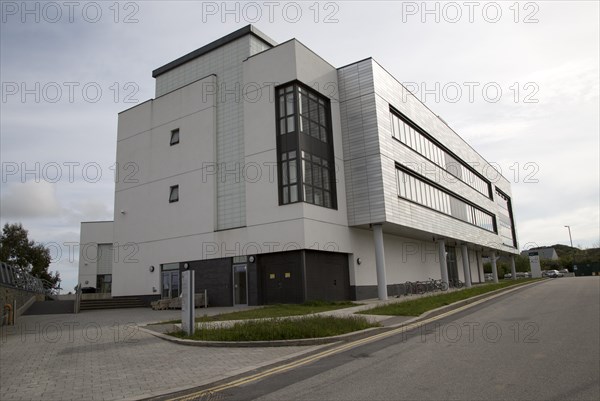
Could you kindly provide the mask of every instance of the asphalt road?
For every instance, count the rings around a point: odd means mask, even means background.
[[[487,302],[434,323],[338,354],[298,368],[203,398],[217,400],[419,400],[600,400],[600,277],[578,277],[553,279]]]

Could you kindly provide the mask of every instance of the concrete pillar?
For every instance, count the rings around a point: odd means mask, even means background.
[[[463,268],[466,288],[470,288],[472,285],[471,279],[471,275],[469,259],[467,245],[463,244],[461,246],[462,258]]]
[[[446,255],[445,244],[445,240],[441,238],[438,242],[439,257],[440,261],[441,280],[447,284],[449,284],[448,275],[447,264]]]
[[[375,247],[376,265],[377,280],[378,290],[378,296],[380,300],[388,300],[387,291],[386,269],[385,265],[384,244],[383,235],[382,224],[374,224],[373,227],[374,243]]]
[[[482,253],[481,251],[477,251],[476,254],[476,258],[478,271],[479,273],[480,283],[485,283],[485,275],[483,267]]]
[[[496,261],[496,253],[494,252],[492,252],[490,257],[491,259],[492,270],[493,280],[494,283],[498,283],[498,277]]]
[[[515,259],[513,254],[510,258],[511,266],[511,277],[514,281],[515,280],[517,279],[516,272]]]

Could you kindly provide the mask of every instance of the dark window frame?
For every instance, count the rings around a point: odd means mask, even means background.
[[[173,146],[180,143],[180,129],[178,128],[171,130],[170,145],[171,146]]]
[[[296,79],[274,88],[275,92],[275,99],[278,173],[278,186],[279,206],[302,202],[337,210],[337,190],[335,174],[335,158],[333,146],[331,107],[330,99]],[[309,159],[311,164],[311,172],[313,167],[312,157],[315,157],[316,170],[323,172],[323,160],[325,160],[327,177],[322,177],[321,187],[305,181],[304,167]],[[295,152],[295,159],[296,177],[296,183],[290,183],[289,178],[289,156],[290,152]],[[321,203],[315,203],[314,196],[309,200],[305,194],[308,187],[322,193]],[[300,101],[301,96],[306,97],[308,106],[306,117]],[[309,128],[301,131],[300,119],[308,121]],[[288,110],[288,98],[293,98],[293,113]],[[316,111],[314,120],[310,107],[313,101],[316,105]],[[293,190],[297,191],[296,201],[291,201]],[[330,206],[326,205],[326,192],[329,196]],[[319,134],[317,138],[311,127],[315,127]],[[286,176],[283,169],[288,171]]]
[[[169,203],[172,203],[179,202],[180,197],[179,196],[179,185],[172,185],[174,186],[170,186],[169,197]],[[176,191],[176,198],[173,196]]]

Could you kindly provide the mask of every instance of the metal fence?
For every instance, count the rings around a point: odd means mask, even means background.
[[[58,295],[59,289],[55,288],[53,284],[46,280],[41,279],[32,275],[20,268],[9,265],[3,262],[0,262],[0,283],[6,286],[37,293],[53,296]]]

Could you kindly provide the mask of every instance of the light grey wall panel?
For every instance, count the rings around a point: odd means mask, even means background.
[[[503,177],[499,177],[493,167],[459,136],[442,121],[439,117],[405,89],[401,84],[378,64],[372,61],[376,97],[379,138],[382,160],[382,177],[385,195],[386,221],[430,232],[436,235],[513,252],[511,248],[504,246],[498,235],[400,198],[398,198],[395,168],[396,163],[401,164],[493,214],[498,215],[498,207],[495,202],[433,163],[423,156],[394,138],[391,129],[389,108],[390,104],[402,113],[464,161],[485,177],[492,178],[492,193],[496,184],[505,193],[510,194],[510,183]]]
[[[215,74],[217,78],[217,88],[205,87],[208,94],[217,91],[217,105],[216,109],[217,129],[215,150],[218,172],[216,191],[217,216],[215,230],[246,226],[245,185],[241,173],[244,163],[243,96],[243,61],[252,55],[264,51],[270,46],[251,35],[246,35],[161,75],[156,78],[156,93],[157,97],[193,82],[210,74]]]
[[[384,185],[382,179],[382,169],[377,118],[377,109],[375,99],[371,61],[366,61],[347,66],[338,70],[338,77],[340,97],[340,108],[346,180],[349,225],[360,225],[385,221]]]

